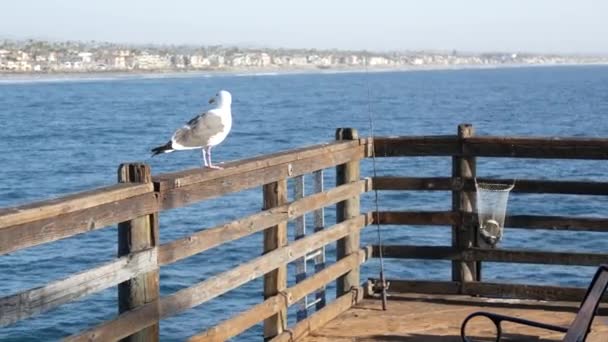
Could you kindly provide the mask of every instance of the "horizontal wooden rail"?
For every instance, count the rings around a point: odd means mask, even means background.
[[[297,302],[309,294],[335,280],[340,276],[346,273],[354,267],[365,262],[371,253],[371,248],[363,249],[340,260],[292,287],[288,288],[280,294],[267,299],[263,302],[240,314],[223,322],[204,332],[191,337],[189,341],[193,342],[212,341],[225,341],[241,333],[261,321],[277,313],[281,310]]]
[[[389,292],[396,293],[412,293],[449,295],[464,294],[474,296],[479,296],[512,299],[522,299],[552,301],[564,301],[581,302],[586,292],[586,288],[523,284],[512,284],[485,282],[464,282],[440,281],[418,280],[406,280],[390,279],[390,285]],[[377,279],[370,279],[370,281],[377,281]],[[573,310],[578,309],[574,305]]]
[[[415,156],[451,156],[459,153],[458,137],[450,135],[448,136],[422,136],[400,137],[375,137],[373,141],[374,150],[377,157]]]
[[[582,231],[608,232],[608,218],[578,217],[554,216],[532,215],[510,215],[505,218],[505,227],[517,229],[538,229]],[[374,218],[379,217],[378,223],[386,225],[428,225],[447,226],[451,225],[458,220],[459,214],[449,211],[385,211],[374,214]],[[467,221],[475,225],[478,217],[474,214],[466,214]]]
[[[300,148],[271,154],[254,157],[222,164],[223,169],[210,172],[199,169],[193,169],[154,176],[153,179],[158,191],[188,186],[247,172],[290,163],[298,160],[314,158],[324,154],[334,154],[334,153],[347,150],[357,149],[366,141],[339,141]]]
[[[311,157],[253,170],[234,174],[198,183],[194,183],[176,188],[169,188],[160,193],[161,209],[165,210],[184,206],[195,202],[220,196],[225,194],[249,189],[279,180],[304,174],[363,158],[365,151],[364,146],[358,146],[331,153],[321,154]]]
[[[557,138],[511,137],[496,137],[488,136],[482,137],[478,136],[465,139],[465,154],[483,157],[501,157],[534,158],[569,159],[608,159],[608,139],[584,138]]]
[[[113,319],[72,337],[67,340],[74,341],[100,341],[121,339],[154,323],[159,319],[174,315],[188,309],[199,305],[263,275],[274,269],[279,265],[291,262],[309,252],[363,228],[368,225],[371,220],[371,214],[359,216],[340,223],[302,239],[296,241],[289,245],[275,250],[232,269],[187,288],[131,311],[124,313]]]
[[[132,278],[137,275],[150,271],[157,268],[157,249],[150,249],[120,258],[107,264],[75,274],[65,279],[53,282],[42,287],[32,289],[6,297],[0,298],[0,326],[11,324],[19,320],[47,311],[60,305],[90,294],[103,290]]]
[[[0,209],[0,255],[37,245],[54,241],[108,226],[162,210],[180,207],[199,201],[232,192],[248,189],[278,180],[303,174],[341,164],[353,160],[364,158],[366,154],[366,140],[361,141],[339,142],[315,146],[228,163],[225,170],[210,170],[196,169],[153,177],[153,184],[120,184],[55,199],[12,208]]]
[[[16,207],[0,209],[0,229],[12,226],[63,215],[113,202],[122,200],[144,194],[153,192],[153,184],[118,184],[93,190],[74,194],[67,196],[28,204]]]
[[[101,228],[140,216],[158,211],[157,199],[153,191],[132,197],[122,199],[52,217],[44,218],[29,222],[6,227],[0,229],[0,255],[37,245],[54,241]]]
[[[608,159],[608,139],[582,138],[556,138],[511,137],[477,136],[464,138],[462,153],[459,147],[457,136],[407,136],[405,137],[375,137],[374,142],[375,154],[379,157],[414,156],[458,156],[456,155],[488,157],[530,158],[573,159]]]
[[[437,190],[444,191],[475,191],[475,185],[473,179],[455,179],[448,177],[390,177],[377,177],[373,179],[373,187],[377,190],[414,190],[433,191]],[[608,182],[576,181],[524,180],[526,179],[516,179],[514,188],[510,192],[519,193],[569,194],[582,195],[608,195]],[[478,178],[478,182],[482,182],[502,184],[513,184],[513,179],[500,179]]]
[[[453,225],[459,218],[458,214],[450,211],[383,211],[373,215],[374,219],[374,223],[378,222],[379,224],[392,225]]]
[[[545,229],[556,230],[583,231],[608,232],[608,218],[575,217],[557,216],[525,215],[510,215],[505,218],[505,227],[521,229]]]
[[[595,266],[608,262],[608,254],[590,253],[573,253],[541,251],[533,251],[471,248],[460,252],[455,248],[448,246],[426,246],[384,245],[382,250],[383,252],[383,257],[390,258],[422,259],[443,260],[478,261],[512,263],[546,264],[561,265]],[[379,246],[373,246],[373,257],[379,256]]]
[[[282,206],[263,211],[217,227],[202,230],[186,237],[159,246],[159,265],[169,264],[220,245],[261,231],[276,224],[299,217],[306,213],[341,201],[367,191],[371,188],[369,178],[334,188],[324,192],[311,195]]]

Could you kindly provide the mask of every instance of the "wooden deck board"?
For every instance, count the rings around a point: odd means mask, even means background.
[[[462,296],[444,296],[405,294],[392,296],[389,300],[387,311],[382,311],[380,301],[375,299],[366,299],[317,330],[310,335],[299,340],[304,342],[347,341],[399,341],[460,342],[460,326],[465,317],[474,311],[487,311],[505,314],[557,325],[568,326],[575,315],[578,303],[550,303],[534,301],[485,299]],[[564,334],[508,323],[503,323],[503,341],[560,341]],[[588,342],[608,342],[608,316],[596,316]],[[489,323],[472,325],[476,336],[487,336],[493,332],[493,326]]]

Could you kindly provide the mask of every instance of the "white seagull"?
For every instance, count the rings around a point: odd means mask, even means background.
[[[222,90],[217,93],[215,97],[209,100],[210,104],[215,103],[216,107],[191,119],[186,125],[176,131],[172,136],[170,141],[163,145],[152,149],[152,156],[162,153],[169,153],[178,150],[202,149],[202,153],[204,168],[221,169],[221,167],[212,164],[211,159],[211,149],[222,142],[230,132],[232,124],[231,107],[232,97],[228,91]]]

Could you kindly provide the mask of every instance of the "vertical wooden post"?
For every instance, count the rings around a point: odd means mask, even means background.
[[[159,246],[158,213],[153,213],[124,222],[118,223],[118,256],[125,256],[131,253]],[[159,273],[158,269],[135,277],[118,285],[119,314],[159,299]],[[123,183],[151,183],[151,172],[149,166],[141,163],[121,164],[118,170],[118,182]],[[159,327],[158,322],[122,340],[132,342],[159,341]]]
[[[288,202],[287,195],[287,181],[284,179],[279,181],[267,184],[263,186],[263,208],[268,209],[286,204]],[[278,268],[264,275],[264,299],[274,296],[287,288],[287,266],[283,265]],[[279,224],[269,228],[264,231],[264,253],[283,247],[287,244],[287,222],[283,222]],[[287,323],[287,310],[281,310],[280,312],[268,318],[264,322],[264,339],[268,340],[280,334],[286,329]]]
[[[336,184],[337,186],[357,181],[360,179],[360,162],[357,160],[336,166]],[[360,196],[355,196],[344,201],[337,203],[336,210],[336,220],[338,223],[360,215]],[[337,241],[337,249],[336,253],[337,261],[355,252],[359,249],[360,241],[360,233],[356,232]],[[338,297],[348,292],[354,287],[360,286],[360,273],[358,266],[336,280],[337,284],[336,293]],[[354,140],[358,139],[358,133],[356,129],[352,128],[339,128],[336,132],[336,140]]]
[[[472,213],[475,205],[475,192],[469,192],[461,189],[452,191],[452,210],[459,214],[459,220],[457,224],[453,226],[452,235],[452,245],[460,251],[473,247],[476,239],[476,228],[466,220],[466,213]],[[460,184],[464,185],[467,179],[473,179],[476,175],[476,162],[475,157],[456,156],[452,158],[452,178],[461,180]],[[452,261],[452,280],[463,282],[479,280],[477,266],[476,262],[470,262]],[[468,124],[462,124],[458,126],[459,150],[463,155],[465,151],[464,139],[474,135],[474,129],[472,125]]]

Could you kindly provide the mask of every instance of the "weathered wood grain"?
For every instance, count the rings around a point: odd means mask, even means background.
[[[118,257],[123,256],[158,246],[159,242],[159,230],[158,213],[147,214],[118,224]],[[126,312],[155,301],[160,297],[159,267],[146,273],[137,275],[123,282],[118,285],[118,303],[119,313]],[[118,171],[118,183],[146,183],[151,184],[151,171],[148,165],[141,163],[120,164]],[[159,324],[157,323],[141,330],[123,339],[122,342],[153,342],[159,340]]]
[[[380,211],[377,216],[375,212],[373,215],[375,220],[377,219],[380,224],[389,225],[451,225],[456,223],[459,217],[458,214],[448,211]]]
[[[582,217],[555,216],[533,215],[510,215],[505,217],[505,227],[517,229],[538,229],[561,230],[586,231],[608,232],[608,218]],[[458,219],[458,215],[450,211],[382,211],[377,216],[374,212],[374,221],[379,215],[379,223],[386,225],[432,225],[445,226],[453,224]],[[469,224],[476,224],[477,218],[475,214],[469,214],[464,216]]]
[[[337,152],[355,148],[367,142],[351,141],[345,141],[343,142],[333,142],[280,152],[227,163],[222,165],[223,169],[219,170],[203,170],[199,168],[183,171],[158,175],[153,178],[158,190],[163,190],[177,188],[195,184],[219,179],[234,175],[294,162],[299,160],[313,158],[327,154],[333,154]]]
[[[101,324],[82,333],[70,337],[69,341],[101,341],[118,339],[129,335],[145,327],[155,323],[153,319],[165,318],[201,304],[225,293],[247,282],[257,278],[273,270],[277,265],[290,262],[302,256],[308,252],[351,233],[355,230],[359,230],[366,226],[371,220],[371,215],[362,215],[333,226],[323,231],[297,241],[290,245],[270,252],[237,267],[201,282],[191,287],[181,290],[158,301],[147,304],[135,310],[124,313],[114,319]],[[160,310],[160,316],[155,316],[155,309]]]
[[[592,253],[577,253],[538,251],[498,249],[489,249],[473,248],[461,251],[449,246],[413,246],[391,245],[384,245],[382,251],[385,258],[429,259],[436,260],[480,261],[514,263],[544,264],[561,265],[595,266],[608,262],[608,254]],[[378,250],[378,246],[373,246],[374,250],[374,256],[379,255]]]
[[[541,158],[562,159],[608,159],[608,139],[559,137],[548,138],[520,137],[503,137],[486,136],[467,138],[465,142],[466,149],[465,150],[466,155],[489,157]]]
[[[287,286],[287,264],[276,264],[277,267],[264,275],[263,295],[265,299],[275,296],[285,290]],[[269,209],[285,205],[288,201],[287,181],[284,179],[263,186],[263,209]],[[264,233],[264,239],[263,246],[265,254],[277,250],[286,246],[288,242],[287,221],[283,221],[263,231]],[[285,308],[264,320],[264,338],[271,338],[281,333],[287,326],[287,312]]]
[[[336,166],[336,186],[360,181],[360,164],[359,160],[354,160],[347,163]],[[336,206],[336,222],[341,222],[360,215],[360,200],[359,196],[354,196],[344,201],[338,202]],[[336,255],[337,261],[344,257],[359,250],[360,246],[360,236],[358,230],[353,233],[337,241]],[[336,296],[338,297],[347,292],[352,288],[360,285],[360,276],[359,268],[355,267],[346,274],[338,279],[336,286]],[[336,140],[340,141],[345,140],[358,140],[358,133],[356,129],[352,128],[341,128],[336,130]]]
[[[359,286],[357,286],[328,304],[322,309],[318,311],[306,319],[298,323],[294,327],[271,340],[271,342],[288,342],[295,341],[305,336],[318,329],[344,312],[360,301],[362,299],[363,289]]]
[[[410,136],[406,137],[375,137],[373,143],[376,157],[420,156],[451,156],[459,153],[458,146],[458,140],[457,136]]]
[[[153,184],[119,184],[110,186],[43,201],[37,202],[15,207],[0,209],[0,229],[13,226],[66,214],[81,210],[86,209],[136,196],[153,192]]]
[[[410,177],[382,176],[373,179],[373,183],[374,189],[381,190],[444,191],[454,191],[464,189],[470,191],[475,191],[475,185],[472,179],[464,180],[460,178],[440,177]],[[517,179],[511,193],[536,193],[553,194],[576,195],[608,195],[608,182],[580,181],[527,180],[525,179]],[[478,182],[502,184],[513,184],[513,179],[503,179],[477,178]]]
[[[554,216],[530,215],[510,215],[505,217],[505,227],[527,229],[539,229],[562,230],[589,231],[608,232],[608,218],[580,217]]]
[[[149,214],[158,210],[157,198],[153,192],[140,195],[60,215],[0,229],[0,255],[45,243],[54,241],[101,228],[139,216]]]
[[[367,191],[370,187],[370,180],[366,179],[361,181],[340,186],[321,193],[317,193],[291,203],[257,213],[241,219],[212,228],[204,229],[189,236],[163,244],[159,248],[159,265],[166,265],[218,246],[224,243],[256,233],[284,221],[290,220],[303,214],[338,202]]]
[[[328,153],[308,158],[295,160],[288,163],[279,164],[268,167],[226,176],[207,181],[192,184],[164,191],[160,193],[161,208],[164,210],[183,206],[206,199],[217,197],[229,193],[245,190],[273,182],[278,180],[308,173],[363,158],[364,146],[357,146],[332,153]]]
[[[370,253],[363,249],[344,258],[292,287],[288,288],[282,293],[269,298],[263,302],[236,316],[225,321],[202,333],[191,337],[189,342],[218,341],[225,341],[243,332],[262,320],[275,314],[303,298],[307,295],[329,283],[365,261]]]
[[[44,286],[25,291],[9,296],[0,299],[0,326],[11,324],[31,316],[44,312],[71,301],[116,285],[139,274],[155,269],[156,265],[157,253],[156,249],[150,249],[120,258],[104,265],[81,272],[64,279],[52,282]]]
[[[410,156],[455,156],[460,155],[469,156],[492,157],[535,158],[570,159],[608,159],[608,139],[559,137],[512,137],[478,136],[465,139],[463,153],[458,147],[457,136],[408,136],[406,137],[375,137],[374,142],[376,156],[381,157]]]
[[[390,279],[390,285],[389,292],[396,293],[411,293],[448,295],[463,294],[474,296],[514,299],[522,299],[552,301],[581,302],[586,292],[586,288],[544,285],[522,284],[512,284],[488,282],[468,282],[464,283],[458,282],[446,281],[412,280]],[[577,310],[575,305],[572,310]],[[373,281],[377,279],[369,279]],[[604,296],[608,299],[608,295]]]

